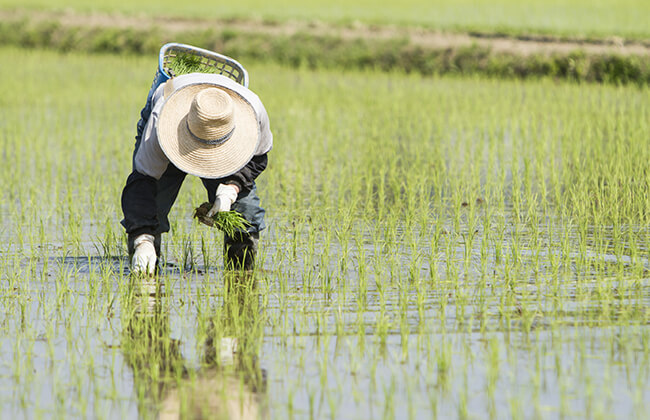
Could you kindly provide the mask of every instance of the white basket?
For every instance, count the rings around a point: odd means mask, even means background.
[[[222,74],[230,78],[248,88],[248,74],[244,67],[237,61],[224,55],[211,51],[184,44],[174,43],[168,43],[161,47],[159,55],[159,62],[158,69],[154,78],[154,85],[158,85],[175,76],[169,66],[173,58],[181,54],[186,55],[191,55],[199,58],[199,65],[206,68],[206,73]]]

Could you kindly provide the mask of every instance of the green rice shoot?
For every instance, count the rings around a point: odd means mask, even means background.
[[[165,70],[169,73],[170,76],[175,77],[181,75],[199,72],[200,73],[211,73],[220,74],[221,70],[216,67],[208,65],[202,61],[201,56],[188,53],[179,53],[175,56],[171,57],[168,66]]]
[[[238,233],[246,231],[246,229],[250,224],[238,211],[225,211],[217,212],[213,217],[208,217],[207,214],[213,204],[206,202],[194,210],[194,218],[196,218],[202,223],[212,227],[215,227],[222,231],[225,235],[232,237]]]

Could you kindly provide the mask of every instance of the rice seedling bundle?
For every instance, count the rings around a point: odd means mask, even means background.
[[[246,219],[237,211],[223,211],[217,212],[213,217],[208,217],[207,214],[213,204],[205,202],[195,209],[193,217],[198,219],[198,221],[208,226],[215,227],[223,232],[228,236],[233,237],[236,233],[246,231],[246,228],[250,225]]]
[[[179,53],[170,59],[169,66],[169,70],[171,70],[171,75],[176,76],[197,72],[204,73],[211,73],[220,74],[221,70],[216,67],[204,64],[199,56],[186,53]]]

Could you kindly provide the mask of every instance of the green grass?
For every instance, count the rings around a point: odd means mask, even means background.
[[[650,175],[647,169],[650,107],[648,87],[574,84],[550,80],[510,81],[471,77],[430,77],[369,71],[311,71],[245,61],[253,87],[268,108],[275,144],[257,187],[267,214],[268,230],[261,234],[259,268],[254,277],[233,278],[223,273],[221,233],[193,221],[192,211],[206,196],[200,181],[189,176],[171,213],[172,231],[164,236],[160,295],[140,296],[128,274],[119,196],[130,169],[135,124],[156,67],[156,59],[1,49],[10,66],[1,66],[0,147],[6,164],[1,171],[0,322],[0,402],[3,417],[154,417],[158,409],[194,414],[231,404],[278,418],[352,418],[549,417],[639,418],[649,409],[649,341]],[[227,352],[237,338],[237,355]]]
[[[131,54],[145,56],[157,56],[160,46],[168,42],[182,42],[216,51],[243,61],[261,60],[299,68],[322,69],[379,69],[387,72],[400,71],[428,76],[436,74],[487,75],[492,77],[527,79],[545,77],[582,82],[643,85],[650,83],[650,55],[622,55],[614,51],[601,53],[584,51],[577,47],[572,51],[523,55],[515,51],[493,51],[489,46],[416,46],[401,38],[383,39],[347,39],[335,36],[315,36],[302,34],[286,35],[252,34],[245,31],[224,30],[220,32],[192,30],[170,34],[155,28],[139,30],[115,28],[98,29],[89,27],[61,25],[56,21],[38,23],[14,20],[0,23],[0,44],[13,46],[83,52]],[[196,70],[198,63],[185,60],[176,64],[176,71],[185,72]]]
[[[33,8],[55,10],[71,9],[84,12],[102,11],[100,12],[209,18],[260,18],[276,21],[291,19],[321,20],[330,22],[351,23],[359,21],[369,23],[393,23],[403,25],[418,25],[447,30],[476,30],[489,32],[500,31],[523,33],[533,32],[572,35],[618,36],[647,39],[650,35],[647,17],[650,13],[650,4],[643,0],[578,0],[564,1],[530,0],[523,2],[512,0],[478,1],[472,0],[408,0],[378,3],[365,0],[345,1],[336,0],[303,2],[297,1],[266,2],[258,0],[246,0],[235,2],[216,2],[201,0],[186,3],[145,0],[136,3],[124,1],[119,2],[100,0],[91,3],[79,0],[66,1],[28,0],[0,0],[0,8]]]

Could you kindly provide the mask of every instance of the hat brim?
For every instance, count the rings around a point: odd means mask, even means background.
[[[255,111],[252,105],[238,93],[221,85],[213,83],[198,83],[184,86],[173,92],[166,100],[161,109],[157,126],[158,141],[163,152],[174,165],[183,172],[203,178],[213,179],[225,177],[237,172],[251,160],[260,140],[260,129]],[[209,145],[199,141],[189,132],[186,120],[193,99],[198,92],[204,89],[215,87],[221,89],[231,97],[233,104],[234,130],[232,135],[226,142],[216,145]]]

